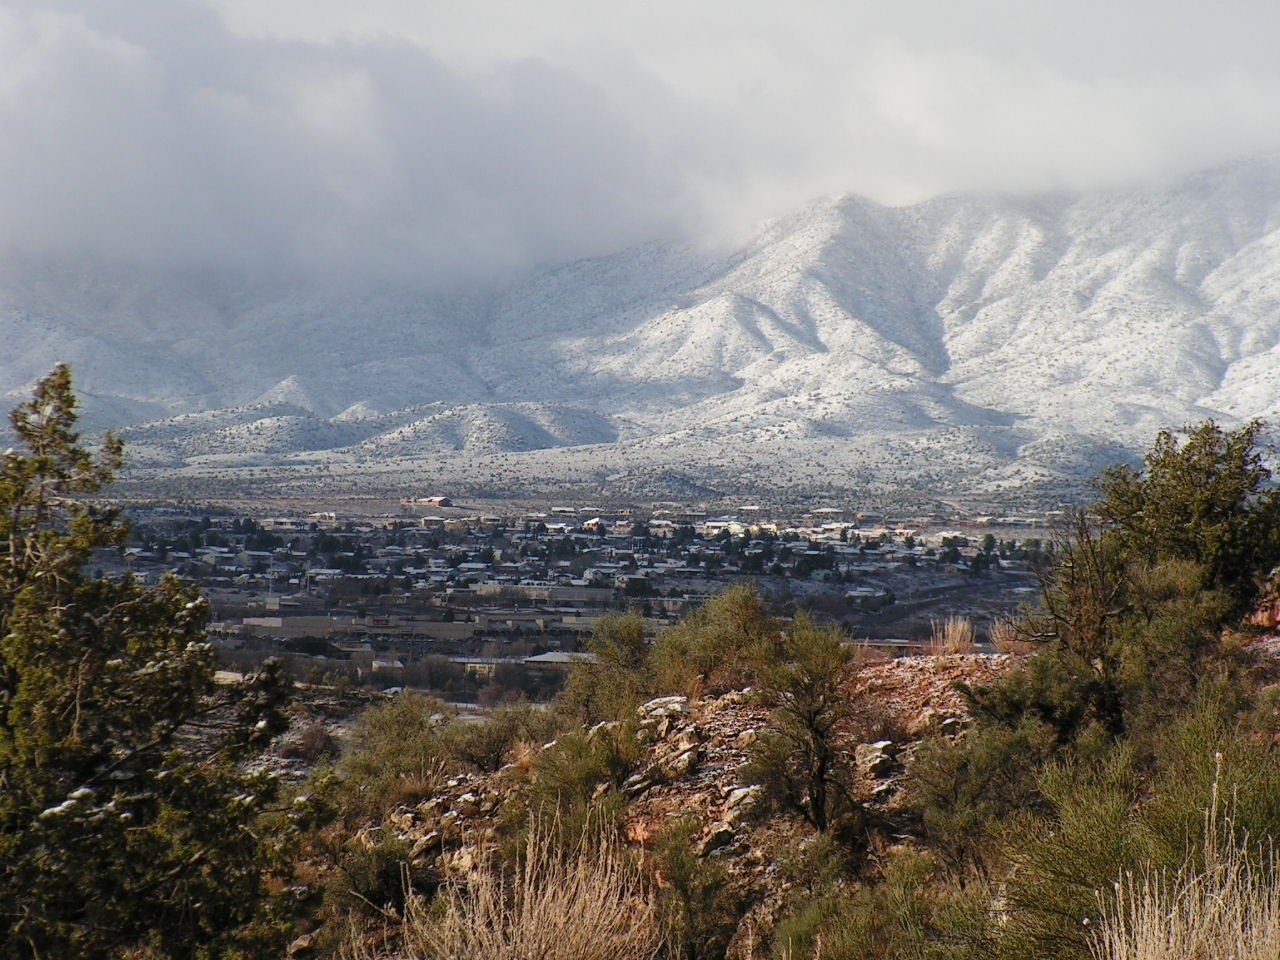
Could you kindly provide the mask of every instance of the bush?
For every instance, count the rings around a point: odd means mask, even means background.
[[[921,743],[908,767],[908,791],[913,809],[920,821],[922,839],[939,853],[943,863],[958,876],[973,868],[985,875],[997,854],[995,831],[1013,814],[1043,809],[1044,803],[1035,774],[1053,750],[1053,735],[1048,727],[1027,719],[1016,728],[993,726],[972,729],[959,743],[940,737]]]
[[[888,860],[881,883],[860,885],[837,882],[779,923],[775,933],[774,956],[782,960],[813,958],[823,960],[989,960],[996,944],[995,928],[989,909],[991,891],[977,883],[963,889],[941,881],[930,858],[905,850]]]
[[[324,912],[334,918],[348,918],[352,913],[371,917],[398,916],[402,911],[410,890],[422,895],[431,892],[439,880],[427,870],[412,866],[409,842],[396,836],[385,827],[376,829],[370,835],[349,837],[342,845],[335,868],[326,883]]]
[[[516,704],[498,708],[482,719],[464,722],[452,720],[437,727],[437,733],[443,752],[452,759],[482,772],[495,772],[509,759],[514,748],[519,744],[541,745],[553,738],[558,720],[552,712],[527,704]]]
[[[340,803],[349,813],[368,816],[384,812],[402,803],[411,803],[431,796],[439,786],[450,761],[438,735],[438,727],[444,722],[443,707],[438,701],[409,695],[369,708],[362,714],[354,732],[352,744],[339,760]]]
[[[941,655],[971,654],[976,652],[976,636],[973,624],[970,619],[953,615],[948,617],[943,621],[931,621],[931,635],[928,645],[929,653]]]
[[[853,655],[838,630],[815,627],[806,617],[800,616],[785,634],[771,661],[757,666],[763,699],[774,707],[773,723],[754,744],[747,777],[763,786],[765,796],[783,808],[799,814],[818,831],[851,826],[848,821],[858,808],[853,798],[852,746],[855,738],[853,705],[843,687]]]
[[[1087,957],[1092,930],[1111,907],[1117,877],[1140,866],[1153,870],[1176,870],[1190,859],[1199,865],[1205,862],[1203,818],[1219,794],[1232,797],[1232,826],[1241,835],[1274,836],[1280,828],[1280,770],[1268,739],[1239,722],[1240,703],[1219,691],[1206,691],[1183,719],[1167,728],[1151,745],[1130,742],[1113,749],[1104,763],[1083,759],[1049,765],[1039,779],[1052,813],[1043,821],[1012,825],[1008,832],[1008,953],[1010,957],[1045,960]]]
[[[764,602],[752,585],[735,585],[720,593],[685,617],[677,624],[661,632],[655,640],[649,660],[657,692],[693,695],[704,693],[717,694],[744,687],[754,682],[761,657],[769,658],[780,637],[780,623],[766,611]]]
[[[554,842],[562,849],[571,849],[584,836],[615,828],[621,819],[624,803],[618,789],[634,769],[642,751],[634,723],[598,728],[590,734],[580,730],[564,735],[534,755],[527,782],[509,793],[503,803],[501,817],[504,834],[515,843],[505,848],[506,859],[514,860],[523,848],[529,830],[540,824],[544,842]]]
[[[281,748],[281,755],[286,758],[303,760],[312,763],[334,756],[338,753],[338,745],[330,733],[321,725],[313,723],[303,729],[295,739],[287,740]]]
[[[579,722],[590,726],[603,721],[622,719],[632,714],[637,706],[652,692],[653,683],[647,663],[648,649],[645,619],[636,613],[606,615],[597,622],[586,645],[587,650],[595,655],[596,662],[579,666],[572,671],[558,699],[559,710]]]
[[[1174,431],[1162,431],[1143,461],[1141,471],[1123,465],[1106,470],[1098,482],[1102,497],[1095,510],[1125,555],[1145,562],[1186,561],[1200,568],[1200,588],[1224,593],[1229,611],[1239,615],[1248,612],[1263,581],[1280,562],[1280,488],[1271,484],[1271,472],[1263,465],[1262,422],[1256,420],[1230,433],[1210,420],[1183,431],[1187,437],[1180,444]]]
[[[1145,870],[1125,873],[1120,880],[1116,905],[1105,917],[1091,944],[1094,960],[1256,960],[1272,960],[1280,955],[1280,862],[1273,847],[1260,848],[1240,837],[1230,816],[1220,821],[1213,807],[1206,817],[1202,857],[1190,857],[1176,870]]]
[[[661,904],[665,925],[670,932],[672,960],[722,960],[741,919],[741,897],[733,886],[727,869],[715,860],[698,857],[694,851],[695,839],[702,825],[697,817],[691,815],[680,818],[670,825],[657,837],[654,850],[654,868],[661,882]]]

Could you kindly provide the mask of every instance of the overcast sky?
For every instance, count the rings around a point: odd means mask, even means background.
[[[602,253],[653,237],[721,238],[824,193],[857,192],[894,204],[961,189],[1078,189],[1165,177],[1237,156],[1280,149],[1280,4],[1272,0],[1073,0],[786,0],[645,0],[97,0],[51,4],[0,0],[0,247],[16,252],[432,284]]]

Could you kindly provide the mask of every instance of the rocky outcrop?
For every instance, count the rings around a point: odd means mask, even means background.
[[[763,790],[747,773],[752,746],[771,723],[771,712],[749,689],[694,701],[678,696],[659,697],[638,707],[634,730],[642,749],[640,759],[618,789],[624,800],[623,835],[644,857],[649,857],[658,838],[676,822],[693,823],[692,849],[697,856],[718,860],[739,891],[755,934],[767,928],[784,894],[778,864],[804,846],[812,832],[794,817],[771,814],[763,803]],[[963,698],[953,689],[956,681],[983,682],[1007,669],[1011,658],[999,656],[912,657],[861,666],[849,686],[850,697],[871,699],[888,709],[896,726],[911,731],[905,740],[880,739],[852,746],[857,768],[856,792],[871,809],[889,813],[897,802],[914,739],[929,733],[957,732],[967,723]],[[394,811],[386,821],[409,845],[416,866],[430,867],[442,875],[463,875],[480,862],[498,841],[501,805],[531,775],[528,761],[516,761],[494,774],[463,774],[449,779],[430,800]],[[632,729],[614,721],[588,730],[589,739]],[[740,943],[734,956],[747,956]],[[602,783],[601,795],[614,788]]]

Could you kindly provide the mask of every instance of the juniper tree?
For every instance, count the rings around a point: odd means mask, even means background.
[[[1255,601],[1260,585],[1280,562],[1280,491],[1264,461],[1268,449],[1262,441],[1264,424],[1257,419],[1232,432],[1209,420],[1187,430],[1181,443],[1173,431],[1162,430],[1139,469],[1121,465],[1106,470],[1097,483],[1102,496],[1095,509],[1127,559],[1137,558],[1145,562],[1186,561],[1202,566],[1204,588],[1226,591],[1237,612],[1243,612]]]
[[[242,763],[282,729],[287,685],[278,668],[268,667],[242,684],[216,685],[214,653],[205,641],[206,604],[194,590],[170,577],[150,589],[130,576],[105,580],[86,573],[95,549],[122,546],[127,528],[117,512],[90,502],[122,465],[122,442],[110,433],[94,454],[76,434],[77,405],[68,368],[59,365],[9,417],[19,448],[6,450],[0,463],[0,957],[108,957],[140,947],[166,957],[208,957],[225,953],[233,932],[253,915],[261,900],[261,878],[271,850],[251,825],[275,791],[270,777],[243,772]]]

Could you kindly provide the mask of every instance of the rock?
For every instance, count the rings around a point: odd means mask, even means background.
[[[692,749],[702,744],[703,736],[698,727],[691,725],[681,732],[675,743],[676,748],[682,751]]]
[[[683,696],[667,696],[651,700],[637,708],[638,715],[643,719],[657,719],[686,713],[688,700]]]
[[[421,856],[428,851],[440,845],[442,837],[439,831],[433,830],[420,837],[413,845],[410,851],[410,858],[415,859]]]
[[[587,737],[588,741],[593,741],[598,738],[601,734],[615,730],[620,726],[619,721],[601,721],[590,728],[587,732]]]
[[[438,826],[438,830],[440,835],[443,840],[453,840],[458,838],[461,834],[461,828],[459,824],[460,817],[456,811],[450,810],[441,817]]]
[[[286,955],[290,957],[302,957],[310,955],[315,933],[308,933],[300,936],[287,945],[286,951]]]
[[[455,876],[465,876],[469,874],[475,869],[476,863],[475,853],[468,848],[463,848],[441,857],[441,868],[444,873]]]
[[[726,822],[720,822],[713,825],[710,831],[695,848],[695,853],[700,857],[704,857],[713,852],[733,844],[736,839],[736,832],[733,826]]]
[[[753,728],[749,728],[738,734],[734,741],[734,745],[740,749],[747,749],[754,745],[759,739],[759,733],[757,729]]]
[[[457,798],[454,802],[453,808],[461,817],[473,818],[479,814],[480,808],[478,797],[473,793],[466,793]]]
[[[434,797],[420,804],[417,808],[420,814],[423,819],[431,819],[442,813],[446,808],[446,803],[442,798]]]
[[[621,786],[621,791],[626,798],[636,798],[655,786],[655,782],[648,772],[634,774],[626,779]]]
[[[907,732],[914,737],[923,737],[937,729],[939,717],[937,711],[930,707],[925,707],[914,716],[910,722]]]
[[[958,717],[953,716],[949,716],[942,719],[938,725],[939,732],[947,736],[954,737],[963,732],[966,727],[965,721]]]
[[[639,820],[628,823],[624,829],[624,836],[627,842],[647,847],[653,844],[655,837],[655,832],[651,824],[645,821]]]
[[[662,773],[669,778],[685,777],[694,771],[700,761],[700,750],[695,748],[680,752],[662,762],[661,767]]]
[[[723,819],[727,823],[736,823],[749,813],[756,805],[762,792],[762,787],[757,785],[732,788],[727,794]]]
[[[898,749],[891,741],[883,740],[872,743],[860,744],[855,748],[855,759],[859,770],[869,777],[878,779],[893,771],[897,764]]]
[[[726,798],[726,809],[734,809],[740,806],[748,806],[757,800],[762,790],[761,785],[751,785],[731,788],[728,792]]]
[[[878,802],[884,802],[897,792],[898,788],[898,782],[893,780],[887,780],[877,783],[871,790],[871,799]]]

